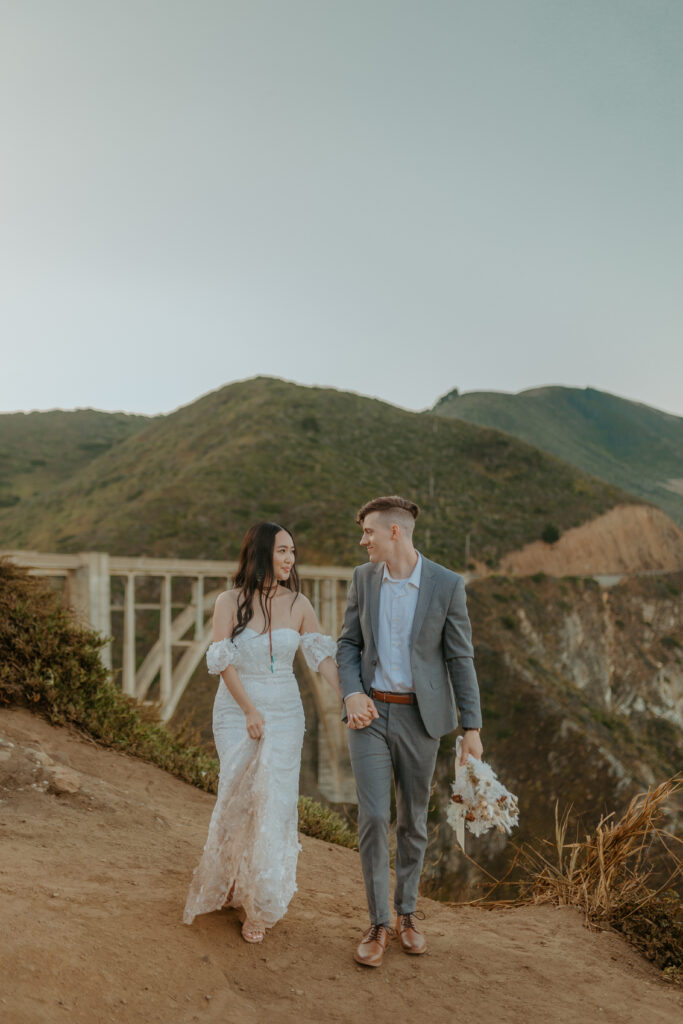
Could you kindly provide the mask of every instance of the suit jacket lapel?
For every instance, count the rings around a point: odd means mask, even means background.
[[[375,570],[370,576],[369,585],[369,601],[371,624],[372,631],[375,648],[377,650],[379,631],[379,607],[380,591],[384,570],[384,563],[379,563]]]
[[[417,601],[410,638],[410,643],[411,649],[421,628],[430,605],[432,594],[435,586],[436,576],[434,569],[434,563],[423,557],[422,568]]]

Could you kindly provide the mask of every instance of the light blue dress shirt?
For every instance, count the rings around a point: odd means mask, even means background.
[[[372,684],[373,688],[382,691],[404,693],[414,691],[410,662],[410,637],[417,603],[422,567],[422,557],[418,552],[418,560],[410,576],[402,579],[393,579],[385,563],[380,592],[377,646],[378,662]]]

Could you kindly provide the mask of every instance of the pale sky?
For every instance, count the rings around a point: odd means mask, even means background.
[[[232,380],[263,374],[368,393],[414,410],[424,408],[449,389],[514,391],[544,384],[591,385],[683,415],[683,1],[675,0],[206,0],[0,0],[0,329],[5,355],[0,382],[0,410],[90,407],[148,413],[166,412]]]

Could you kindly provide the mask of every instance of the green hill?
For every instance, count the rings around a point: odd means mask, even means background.
[[[109,413],[88,409],[71,411],[55,410],[45,412],[0,414],[0,508],[11,508],[24,500],[41,494],[60,482],[67,480],[112,447],[143,429],[150,421],[148,417],[121,413]]]
[[[683,526],[683,419],[592,388],[545,387],[527,390],[517,394],[493,392],[449,393],[437,402],[432,411],[440,416],[457,418],[477,425],[495,428],[528,442],[661,508],[675,521]]]
[[[463,566],[466,534],[470,533],[470,556],[495,565],[501,555],[539,537],[549,521],[562,531],[601,514],[614,505],[634,498],[508,435],[457,420],[407,412],[376,400],[331,389],[304,387],[270,378],[258,378],[224,387],[171,414],[156,419],[77,470],[65,481],[0,512],[0,546],[66,551],[97,549],[118,553],[186,557],[235,557],[245,528],[256,519],[271,516],[294,530],[303,560],[354,565],[359,559],[356,508],[375,494],[398,492],[406,493],[423,505],[419,542],[424,552],[453,566]]]

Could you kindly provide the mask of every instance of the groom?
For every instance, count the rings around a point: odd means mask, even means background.
[[[464,732],[462,762],[470,752],[477,759],[484,753],[480,738],[481,712],[463,577],[421,555],[413,546],[413,529],[420,510],[415,503],[395,495],[373,499],[360,509],[356,519],[362,529],[361,545],[367,549],[369,562],[354,569],[337,655],[347,723],[351,762],[357,787],[359,847],[371,922],[355,953],[356,962],[373,967],[380,966],[388,942],[390,922],[388,834],[392,772],[396,790],[397,842],[394,901],[397,933],[405,953],[424,954],[427,944],[414,919],[420,877],[427,840],[427,809],[440,737],[457,727],[456,703]]]

